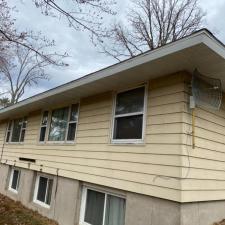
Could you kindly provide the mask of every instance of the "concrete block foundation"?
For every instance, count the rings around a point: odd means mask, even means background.
[[[134,193],[111,189],[111,192],[119,193],[121,192],[126,198],[125,225],[212,225],[214,222],[219,221],[225,218],[225,201],[198,202],[196,203],[185,203],[181,204],[176,202],[138,194]],[[53,180],[52,198],[50,208],[46,208],[33,202],[34,187],[37,174],[41,174],[41,173],[26,169],[19,168],[21,172],[19,187],[17,195],[8,189],[11,166],[0,164],[0,193],[20,202],[27,207],[37,211],[43,215],[55,220],[61,225],[79,225],[81,197],[83,183],[77,180],[49,175]],[[108,191],[110,188],[102,186],[98,189]]]

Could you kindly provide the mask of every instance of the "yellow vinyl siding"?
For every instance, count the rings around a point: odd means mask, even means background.
[[[59,175],[93,183],[167,199],[181,202],[196,201],[204,201],[213,199],[225,198],[225,189],[222,193],[225,182],[225,141],[224,137],[225,119],[225,109],[216,112],[199,108],[196,111],[196,148],[192,150],[192,129],[191,112],[188,105],[189,95],[189,76],[185,73],[179,73],[149,82],[145,135],[143,144],[110,144],[113,103],[113,91],[90,97],[81,100],[76,140],[74,144],[54,143],[39,144],[38,141],[41,117],[41,111],[33,113],[28,117],[28,124],[25,137],[25,142],[21,144],[5,144],[2,163],[8,160],[7,164],[28,168],[28,163],[17,160],[19,157],[36,158],[36,164],[30,164],[30,169],[39,170],[49,173],[56,174],[58,168]],[[2,123],[0,133],[4,135],[6,123]]]
[[[183,128],[185,135],[182,148],[182,155],[186,155],[186,159],[182,157],[182,162],[183,166],[182,171],[182,176],[186,179],[182,179],[181,185],[182,187],[182,195],[181,200],[185,202],[215,200],[220,200],[225,199],[225,127],[225,106],[224,101],[220,110],[216,111],[200,107],[195,108],[195,143],[196,147],[192,149],[192,138],[191,134],[192,130],[192,126],[191,111],[187,108],[183,114]]]

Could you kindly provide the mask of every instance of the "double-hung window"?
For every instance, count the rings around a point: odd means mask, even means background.
[[[77,127],[78,115],[78,104],[75,104],[71,106],[71,108],[68,121],[67,136],[67,141],[73,141],[75,137],[76,127]]]
[[[17,193],[18,193],[19,184],[20,176],[20,171],[21,170],[13,169],[11,171],[9,183],[9,190],[14,192]]]
[[[37,176],[35,188],[34,195],[34,202],[46,207],[49,207],[51,202],[51,198],[53,185],[53,179],[47,177],[41,176]]]
[[[25,117],[23,118],[16,119],[9,121],[6,134],[6,142],[24,142],[25,135],[27,124],[27,118]]]
[[[44,142],[46,139],[51,142],[64,141],[70,142],[75,140],[75,137],[78,119],[78,108],[79,108],[78,104],[74,104],[69,107],[65,107],[53,110],[50,114],[50,119],[49,116],[49,112],[47,111],[44,112],[42,117],[40,133],[39,140],[40,142]],[[47,132],[48,130],[48,134],[46,134]]]
[[[83,188],[82,202],[80,220],[80,225],[124,225],[125,209],[125,199],[108,193],[105,193],[93,190],[88,188]]]
[[[144,122],[146,104],[145,91],[145,85],[137,88],[123,92],[118,93],[116,97],[114,117],[112,138],[114,142],[139,142],[143,140]]]
[[[48,115],[48,111],[44,111],[42,118],[41,125],[40,134],[39,141],[42,142],[45,140],[46,133],[47,129]]]

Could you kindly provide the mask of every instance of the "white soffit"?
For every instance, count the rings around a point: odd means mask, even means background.
[[[196,68],[201,72],[206,75],[222,79],[223,89],[225,91],[225,46],[219,41],[208,31],[204,29],[197,32],[191,35],[171,43],[122,62],[96,72],[92,73],[81,78],[29,98],[22,101],[12,106],[0,110],[0,120],[22,113],[21,114],[44,108],[48,105],[54,105],[60,102],[65,102],[65,99],[72,100],[70,99],[78,100],[81,98],[102,92],[116,89],[128,85],[130,85],[159,77],[167,74],[183,70],[191,72]]]

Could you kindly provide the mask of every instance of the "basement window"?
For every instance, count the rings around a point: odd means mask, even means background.
[[[16,142],[14,143],[24,142],[25,135],[27,124],[27,118],[25,117],[23,118],[16,119],[9,121],[6,134],[6,142]]]
[[[84,188],[83,190],[82,201],[81,211],[80,222],[81,225],[124,225],[125,209],[125,199],[108,193],[105,193],[94,190],[92,190],[88,188]]]
[[[11,170],[11,171],[9,183],[9,190],[15,192],[13,193],[18,193],[19,184],[20,176],[20,170],[14,169]]]
[[[53,183],[53,179],[51,179],[47,177],[41,176],[37,176],[35,188],[34,197],[34,202],[48,208],[49,207],[50,207],[52,191]]]
[[[113,127],[113,142],[121,143],[138,142],[143,141],[144,125],[145,114],[146,102],[146,87],[142,86],[137,88],[130,90],[118,93],[116,97],[114,114]]]

